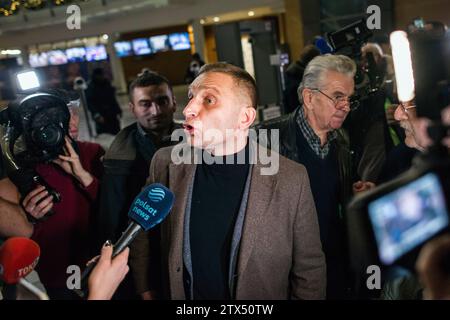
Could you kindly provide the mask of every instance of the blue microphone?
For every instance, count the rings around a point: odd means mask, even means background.
[[[147,231],[162,222],[168,215],[171,210],[174,203],[174,194],[167,188],[163,184],[155,183],[148,186],[140,192],[140,193],[134,200],[128,212],[128,216],[131,220],[127,228],[122,234],[118,241],[114,244],[112,256],[113,258],[122,252],[136,237],[141,230]],[[82,298],[87,297],[87,284],[89,276],[93,269],[96,265],[96,261],[87,266],[81,277],[81,288],[73,290]]]
[[[148,186],[135,198],[129,210],[128,215],[131,221],[126,229],[113,247],[113,252],[112,256],[114,257],[125,249],[135,238],[141,229],[147,231],[161,222],[166,218],[172,208],[174,201],[174,194],[167,188],[161,184],[156,183]]]
[[[328,43],[323,37],[316,37],[315,40],[315,45],[319,50],[321,54],[333,53],[333,50]]]

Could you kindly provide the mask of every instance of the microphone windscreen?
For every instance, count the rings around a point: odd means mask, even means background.
[[[146,231],[158,224],[167,216],[172,208],[174,201],[174,194],[167,188],[164,185],[157,183],[150,185],[143,189],[139,195],[134,200],[128,213],[129,218],[141,226]]]
[[[13,237],[6,240],[0,248],[0,277],[6,284],[14,284],[18,283],[19,279],[28,275],[36,266],[39,260],[40,252],[40,248],[37,243],[30,239],[22,237]]]
[[[329,44],[327,42],[323,37],[317,37],[315,41],[315,45],[319,50],[321,54],[333,53],[333,51]]]

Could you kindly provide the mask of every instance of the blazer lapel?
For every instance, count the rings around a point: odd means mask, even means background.
[[[195,164],[179,164],[181,165],[169,164],[169,187],[176,196],[172,212],[169,216],[169,239],[166,239],[170,245],[168,255],[168,259],[169,275],[171,295],[173,299],[184,299],[183,270],[183,231],[185,212],[187,202],[188,190],[193,179],[193,175],[195,171]]]
[[[237,283],[236,288],[239,289],[239,279],[243,272],[244,272],[253,248],[257,239],[258,232],[261,232],[261,222],[269,207],[275,184],[274,176],[265,175],[261,175],[260,169],[263,167],[259,164],[255,164],[253,168],[247,207],[244,223],[239,251],[237,270]]]

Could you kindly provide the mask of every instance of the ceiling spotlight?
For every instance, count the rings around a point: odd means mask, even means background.
[[[103,40],[108,40],[109,36],[107,34],[103,34],[102,37]]]
[[[253,11],[249,11],[248,14],[248,16],[252,16],[251,17],[255,15],[255,12]]]
[[[220,20],[220,18],[218,17],[214,17],[213,20],[215,22],[219,22]]]
[[[205,24],[205,20],[204,19],[200,19],[200,24],[203,24],[201,25]]]

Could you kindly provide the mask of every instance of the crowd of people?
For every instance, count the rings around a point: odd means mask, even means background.
[[[55,203],[44,186],[38,185],[26,195],[21,195],[8,177],[5,163],[0,170],[0,237],[28,236],[41,246],[41,257],[35,271],[51,299],[78,299],[67,286],[67,267],[73,265],[84,266],[89,259],[101,252],[97,265],[89,278],[89,299],[178,299],[200,300],[261,299],[359,299],[350,262],[349,235],[353,231],[347,220],[346,206],[353,197],[397,176],[411,167],[412,157],[432,144],[426,133],[427,120],[416,117],[414,104],[398,103],[384,86],[370,104],[378,108],[362,129],[361,123],[345,125],[348,116],[355,112],[358,101],[354,101],[356,63],[347,56],[323,54],[308,46],[297,64],[288,74],[300,74],[301,80],[290,87],[292,111],[281,118],[255,125],[257,103],[256,82],[245,70],[227,63],[205,64],[189,80],[189,101],[182,111],[185,119],[181,127],[173,118],[177,105],[171,84],[164,76],[149,70],[142,72],[129,86],[129,109],[137,121],[120,130],[118,121],[121,111],[114,97],[114,90],[99,70],[87,91],[88,102],[99,132],[108,132],[117,135],[107,151],[95,143],[78,141],[78,108],[65,97],[70,113],[70,123],[63,154],[50,163],[40,164],[35,168],[38,174],[61,194],[61,202]],[[169,217],[150,232],[141,232],[126,250],[113,259],[111,243],[103,244],[106,239],[117,241],[128,222],[127,212],[134,198],[143,187],[153,183],[162,183],[175,194],[175,202]],[[449,247],[448,236],[427,244],[417,262],[417,269],[424,298],[441,299],[450,297],[449,275],[435,270],[433,261],[442,258],[442,250]],[[391,76],[388,60],[377,45],[363,47],[363,53],[372,52],[376,63],[386,76]],[[264,164],[258,156],[261,152],[276,154],[279,164],[276,174],[261,174]],[[277,129],[279,133],[265,144],[252,139],[250,130]],[[191,162],[180,156],[176,150],[201,150],[203,158],[213,161]],[[404,142],[393,138],[387,108],[403,130]],[[184,140],[179,144],[170,137],[177,130],[183,130]],[[446,108],[442,118],[450,124],[450,109]],[[358,122],[362,115],[356,115],[353,120]]]

